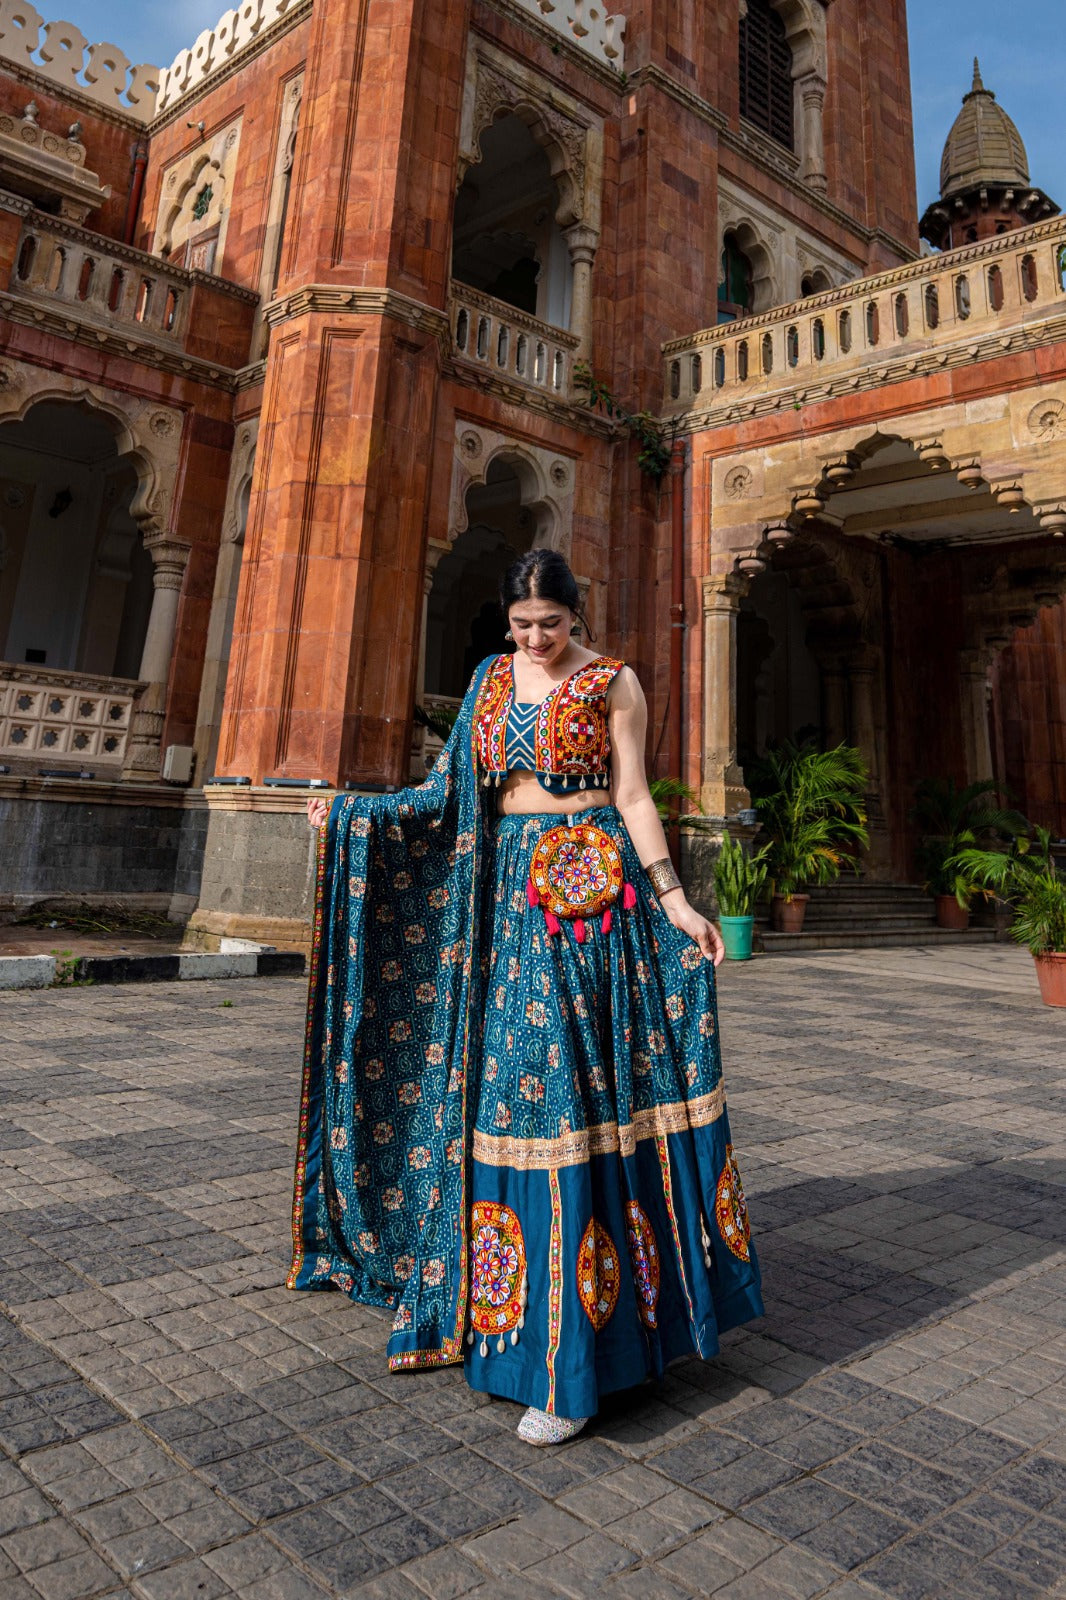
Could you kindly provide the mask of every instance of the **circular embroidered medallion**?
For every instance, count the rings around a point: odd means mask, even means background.
[[[715,1203],[715,1211],[718,1228],[729,1250],[738,1258],[746,1261],[750,1259],[749,1243],[750,1235],[750,1224],[739,1170],[732,1145],[727,1143],[725,1165],[718,1180]]]
[[[561,919],[592,917],[607,909],[619,895],[623,884],[623,868],[618,846],[608,834],[589,824],[553,827],[539,839],[531,861],[530,875],[543,907]]]
[[[577,1265],[577,1288],[582,1305],[595,1331],[601,1331],[615,1310],[620,1289],[620,1267],[618,1253],[610,1236],[598,1221],[594,1219],[589,1223],[579,1247]]]
[[[656,1310],[660,1281],[660,1266],[658,1246],[648,1217],[636,1201],[629,1201],[626,1206],[627,1238],[640,1316],[647,1327],[656,1327]]]
[[[471,1324],[482,1335],[503,1334],[517,1327],[523,1315],[522,1290],[526,1267],[526,1256],[523,1235],[517,1216],[509,1207],[494,1202],[480,1201],[473,1204],[471,1223]]]

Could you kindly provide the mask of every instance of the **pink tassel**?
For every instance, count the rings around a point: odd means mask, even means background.
[[[574,919],[574,934],[576,942],[580,944],[584,944],[586,937],[586,926],[584,920],[580,919]]]
[[[635,908],[637,903],[637,896],[636,891],[633,885],[627,882],[624,886],[623,901],[624,909],[631,910]]]
[[[554,936],[559,934],[561,930],[561,925],[555,914],[550,911],[546,910],[544,914],[545,918],[546,929],[548,936]]]
[[[536,908],[539,903],[539,893],[532,879],[527,879],[527,902],[530,908]]]
[[[606,935],[610,933],[612,926],[612,913],[608,907],[603,914],[601,921],[601,932]]]

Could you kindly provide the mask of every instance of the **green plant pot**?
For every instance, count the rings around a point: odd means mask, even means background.
[[[747,960],[752,958],[753,933],[755,920],[754,916],[720,916],[719,923],[727,959],[734,960]]]

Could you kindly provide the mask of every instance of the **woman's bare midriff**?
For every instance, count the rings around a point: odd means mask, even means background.
[[[533,773],[519,772],[508,777],[497,792],[497,813],[502,814],[530,815],[538,814],[568,815],[612,804],[610,791],[605,789],[572,789],[565,795],[554,795],[545,790]]]

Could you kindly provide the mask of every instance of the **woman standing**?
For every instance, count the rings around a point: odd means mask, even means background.
[[[717,931],[689,905],[672,866],[644,769],[646,702],[632,670],[580,646],[571,635],[580,617],[577,583],[558,553],[534,549],[507,572],[500,597],[516,650],[479,666],[445,748],[425,784],[400,794],[309,802],[311,824],[324,828],[294,1207],[293,1288],[339,1287],[357,1300],[395,1311],[388,1364],[398,1370],[464,1361],[470,1386],[528,1406],[517,1432],[531,1444],[556,1443],[578,1432],[607,1392],[635,1385],[687,1352],[713,1357],[722,1331],[761,1314],[759,1276],[729,1131],[721,1077],[713,972],[724,951]]]

